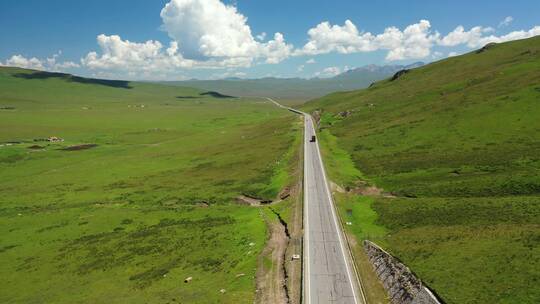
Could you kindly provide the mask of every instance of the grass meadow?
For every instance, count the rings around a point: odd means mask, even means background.
[[[256,262],[267,236],[265,222],[259,209],[235,204],[235,197],[244,194],[272,200],[288,182],[287,171],[292,145],[302,132],[297,117],[261,100],[218,98],[201,95],[201,90],[144,83],[94,80],[11,68],[0,68],[0,218],[0,276],[4,279],[0,291],[0,303],[249,303],[254,300]],[[52,136],[64,139],[58,142],[41,141]],[[189,283],[183,283],[186,277],[193,277]]]

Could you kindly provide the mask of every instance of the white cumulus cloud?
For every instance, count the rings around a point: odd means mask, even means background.
[[[504,27],[510,25],[513,21],[514,20],[512,16],[508,16],[506,17],[499,23],[499,27]]]
[[[309,40],[300,51],[298,50],[297,54],[302,55],[315,55],[333,52],[344,53],[352,53],[362,51],[367,51],[374,50],[371,45],[372,36],[370,33],[360,34],[356,26],[350,20],[346,20],[343,26],[337,25],[332,25],[326,21],[319,24],[308,31]]]
[[[266,39],[267,34],[266,32],[262,32],[262,33],[256,36],[256,38],[260,41],[262,41]]]
[[[293,50],[293,46],[286,43],[284,38],[281,33],[276,33],[273,40],[271,40],[264,44],[259,44],[259,56],[267,59],[265,63],[276,64],[282,61],[290,56]]]
[[[443,57],[445,55],[442,52],[436,51],[434,52],[433,52],[432,56],[431,54],[432,59],[438,59]]]
[[[58,58],[62,55],[62,51],[59,51],[51,57],[46,58],[46,60],[45,69],[53,71],[63,71],[69,69],[75,68],[79,68],[80,66],[79,64],[71,61],[68,61],[58,62]]]
[[[94,70],[104,70],[148,73],[166,73],[173,74],[179,69],[208,68],[212,69],[217,68],[225,68],[248,67],[252,64],[253,57],[229,57],[209,58],[203,61],[194,60],[185,58],[179,49],[179,43],[175,41],[171,41],[167,49],[158,41],[151,40],[140,43],[122,39],[119,35],[113,35],[109,36],[102,34],[97,37],[98,44],[100,47],[100,52],[93,51],[87,54],[81,61],[84,66]],[[275,40],[271,40],[260,51],[267,55],[266,62],[270,63],[274,63],[288,56],[289,49],[282,49],[280,44],[284,43],[280,34],[276,34]]]
[[[172,0],[161,10],[161,17],[163,21],[163,27],[172,39],[179,42],[183,55],[187,58],[199,60],[210,57],[245,57],[250,56],[257,51],[257,44],[247,23],[247,18],[238,12],[235,6],[227,5],[218,0]]]
[[[218,0],[172,0],[161,10],[161,16],[163,23],[163,28],[173,40],[179,43],[179,48],[182,54],[186,58],[201,61],[205,61],[212,58],[246,58],[250,59],[263,58],[268,63],[277,63],[288,57],[292,49],[292,45],[288,45],[281,33],[274,34],[274,39],[264,43],[257,41],[266,39],[266,33],[262,33],[255,39],[247,22],[247,18],[239,12],[235,6],[225,4]]]
[[[222,73],[215,73],[210,76],[210,79],[222,79],[234,77],[235,78],[243,78],[247,77],[247,73],[238,71],[236,71],[233,69],[228,69],[228,70]]]
[[[528,30],[524,30],[514,31],[504,35],[500,36],[496,36],[492,35],[482,38],[474,47],[482,46],[488,43],[492,42],[499,43],[516,40],[529,38],[540,35],[540,26],[536,26]]]
[[[492,42],[498,43],[528,38],[540,35],[540,26],[536,26],[528,30],[514,31],[504,35],[499,36],[493,35],[494,29],[489,27],[476,26],[467,31],[460,25],[441,39],[439,40],[438,44],[442,46],[455,46],[464,44],[471,48],[477,48]]]
[[[387,60],[393,60],[414,59],[427,57],[430,53],[431,48],[438,38],[438,33],[432,33],[430,29],[432,24],[426,20],[422,20],[418,23],[407,26],[403,31],[395,27],[387,27],[383,33],[376,35],[369,32],[361,32],[352,21],[346,20],[344,25],[332,25],[328,22],[323,22],[308,31],[309,41],[304,45],[302,49],[296,51],[295,55],[314,55],[335,52],[345,54],[363,52],[370,52],[380,50],[388,50],[387,56]]]
[[[432,46],[439,38],[439,34],[430,32],[431,25],[429,21],[425,20],[421,20],[420,22],[406,27],[403,32],[396,28],[387,29],[383,34],[377,35],[376,39],[375,39],[380,48],[389,50],[386,59],[391,61],[395,60],[414,59],[424,58],[430,55]]]
[[[101,54],[94,52],[90,52],[81,61],[83,65],[91,69],[111,69],[128,70],[157,70],[168,69],[176,67],[189,67],[193,65],[192,61],[184,59],[181,55],[177,54],[178,46],[177,42],[171,42],[169,48],[163,51],[163,45],[158,41],[150,40],[142,43],[132,42],[128,40],[123,40],[119,35],[113,35],[109,36],[102,34],[97,37],[97,42],[101,50]]]
[[[223,68],[248,67],[252,65],[254,61],[261,61],[271,64],[277,64],[290,56],[293,50],[293,46],[286,43],[284,36],[280,33],[275,33],[272,40],[263,43],[254,38],[247,22],[247,18],[237,11],[236,7],[225,4],[218,0],[172,0],[161,10],[162,27],[168,34],[171,39],[169,47],[165,49],[161,42],[152,40],[144,42],[132,42],[128,40],[123,40],[119,35],[98,35],[97,40],[101,52],[94,51],[89,53],[81,60],[84,65],[92,69],[101,69],[135,71],[167,71],[171,72],[179,68]],[[266,39],[266,33],[262,33],[257,39],[262,40]]]
[[[328,67],[319,72],[317,72],[313,75],[316,77],[320,77],[323,78],[332,77],[336,76],[340,74],[342,70],[338,67],[334,66],[330,67]]]
[[[5,63],[1,65],[16,67],[25,68],[30,69],[43,70],[44,68],[43,62],[37,58],[33,57],[31,58],[27,58],[21,55],[13,55],[11,58],[7,59]]]
[[[0,65],[16,67],[38,70],[44,70],[57,72],[79,67],[81,66],[73,61],[68,61],[58,62],[58,58],[62,55],[60,51],[45,59],[39,59],[35,57],[27,58],[20,54],[14,55],[8,59],[7,59],[5,63],[0,63]]]
[[[483,28],[485,27],[477,26],[472,28],[468,31],[465,30],[463,26],[460,25],[441,39],[438,43],[443,46],[454,46],[462,44],[467,44],[471,47],[476,46],[485,33],[493,32],[493,29],[489,27]]]
[[[419,59],[431,57],[437,58],[441,57],[441,51],[432,52],[434,46],[445,47],[452,47],[460,45],[466,45],[470,48],[477,48],[491,42],[504,42],[519,39],[529,38],[540,34],[540,26],[536,26],[528,30],[515,31],[501,36],[494,35],[495,30],[491,27],[476,26],[467,30],[461,25],[456,27],[453,31],[442,37],[438,31],[432,31],[431,24],[428,20],[421,20],[417,23],[406,26],[403,30],[396,27],[387,27],[382,33],[376,34],[359,30],[352,21],[346,20],[343,25],[333,25],[325,21],[308,31],[309,41],[300,49],[294,50],[293,55],[316,55],[334,52],[343,54],[380,51],[387,51],[386,58],[389,61],[412,59]],[[513,21],[513,17],[508,17],[502,22],[506,25]]]

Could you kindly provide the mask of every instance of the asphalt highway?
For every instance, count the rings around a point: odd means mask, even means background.
[[[304,151],[304,289],[305,303],[311,304],[326,303],[341,303],[364,304],[363,298],[346,243],[345,239],[340,226],[329,189],[317,141],[311,142],[311,138],[316,135],[312,117],[304,113],[305,124]]]
[[[336,213],[326,176],[317,139],[312,143],[311,138],[316,135],[313,119],[309,114],[284,106],[270,98],[265,99],[280,107],[304,116],[305,121],[304,148],[304,239],[303,262],[304,267],[303,282],[304,303],[309,304],[337,303],[344,304],[367,304],[362,289],[359,285],[359,281]]]

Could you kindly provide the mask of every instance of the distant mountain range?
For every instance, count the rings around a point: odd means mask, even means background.
[[[309,79],[299,78],[275,78],[271,77],[255,79],[228,78],[219,80],[193,80],[170,82],[164,82],[165,84],[192,87],[210,91],[217,91],[223,94],[235,96],[264,96],[287,99],[309,99],[322,96],[337,91],[347,91],[365,88],[374,82],[390,77],[399,70],[416,68],[425,64],[422,62],[418,62],[408,65],[368,65],[349,70],[332,78],[313,78]]]

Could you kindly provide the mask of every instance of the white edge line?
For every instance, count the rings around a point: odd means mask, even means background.
[[[316,142],[316,148],[318,153],[320,165],[323,173],[323,177],[328,198],[331,204],[331,208],[335,226],[338,234],[338,237],[342,251],[342,255],[344,260],[351,287],[353,294],[354,302],[357,304],[356,288],[354,287],[351,272],[349,267],[349,263],[346,257],[345,252],[346,249],[343,244],[341,233],[341,229],[338,225],[337,219],[335,211],[335,207],[331,196],[326,177],[326,174],[324,166],[322,162],[322,157],[320,151],[318,142]],[[313,121],[312,123],[312,128],[314,129]]]

